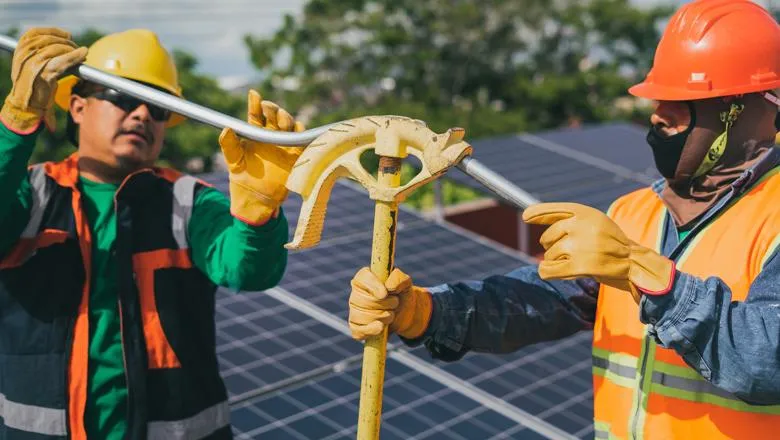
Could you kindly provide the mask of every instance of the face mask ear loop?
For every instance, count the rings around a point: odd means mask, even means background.
[[[771,92],[766,92],[762,95],[766,100],[780,108],[780,99]]]
[[[724,131],[717,137],[711,146],[701,164],[694,175],[694,179],[699,177],[710,171],[724,154],[728,141],[728,134],[731,128],[738,118],[740,114],[744,111],[744,104],[737,102],[731,102],[729,110],[720,114],[720,119],[725,125]]]
[[[762,96],[768,101],[778,107],[778,111],[776,115],[775,122],[776,131],[779,131],[778,135],[775,139],[780,139],[780,99],[776,95],[777,91],[766,91]]]

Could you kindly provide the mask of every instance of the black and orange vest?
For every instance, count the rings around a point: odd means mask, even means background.
[[[128,439],[232,439],[226,389],[220,376],[217,358],[214,314],[216,286],[192,264],[186,233],[195,195],[206,185],[195,178],[167,169],[145,169],[126,178],[114,197],[117,220],[116,242],[112,253],[117,262],[117,285],[124,358],[128,391]],[[89,330],[88,318],[91,239],[78,188],[77,156],[73,155],[63,162],[41,164],[31,168],[29,174],[33,195],[29,221],[15,247],[0,261],[0,439],[86,439],[83,420],[87,395]]]
[[[658,346],[638,319],[639,311],[631,296],[621,291],[601,285],[594,330],[593,353],[594,404],[596,438],[645,439],[772,439],[780,437],[780,405],[768,406],[751,405],[714,386],[688,365],[675,351]],[[759,274],[766,260],[780,244],[780,169],[776,168],[765,175],[727,209],[722,212],[694,237],[676,260],[678,269],[701,278],[718,276],[731,288],[733,301],[745,301],[752,282]],[[647,188],[629,194],[616,201],[610,209],[610,215],[632,240],[660,252],[667,211],[656,193]],[[716,255],[729,258],[712,258]]]

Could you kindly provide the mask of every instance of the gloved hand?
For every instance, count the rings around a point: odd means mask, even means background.
[[[544,203],[528,207],[523,214],[523,220],[532,224],[551,225],[539,239],[546,251],[538,269],[541,279],[573,279],[581,277],[591,277],[603,284],[630,292],[637,304],[642,293],[656,295],[668,293],[674,281],[675,265],[673,261],[630,240],[620,228],[604,213],[588,206],[572,203]]]
[[[432,301],[430,293],[424,289],[413,285],[410,277],[398,269],[393,269],[384,286],[380,281],[368,268],[361,268],[351,282],[352,290],[349,300],[349,325],[354,339],[363,340],[370,336],[375,336],[381,333],[385,325],[389,325],[389,332],[395,332],[400,336],[411,339],[421,336],[428,327],[432,310]]]
[[[68,32],[55,28],[33,28],[23,34],[13,54],[11,72],[12,87],[0,112],[0,118],[6,127],[20,134],[28,134],[36,130],[42,118],[49,130],[54,131],[56,124],[53,108],[53,102],[59,77],[69,68],[86,60],[87,47],[77,47]]]
[[[248,224],[261,225],[265,223],[274,215],[287,196],[288,191],[285,185],[292,168],[298,158],[303,151],[303,147],[285,147],[263,143],[239,137],[231,128],[225,128],[220,135],[219,142],[229,170],[231,210],[232,215]],[[272,102],[262,100],[261,96],[256,90],[250,90],[248,97],[248,123],[271,130],[291,131],[300,132],[304,130],[304,124],[295,121],[289,113]]]

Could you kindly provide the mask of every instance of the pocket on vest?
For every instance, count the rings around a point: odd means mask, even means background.
[[[67,424],[66,419],[66,402],[65,356],[61,354],[16,355],[0,354],[0,415],[2,419],[0,425],[18,431],[33,433],[49,438],[54,438],[66,435]]]
[[[70,239],[65,242],[55,244],[39,249],[22,266],[0,270],[0,354],[35,354],[62,353],[67,350],[67,332],[71,321],[76,314],[81,301],[84,283],[84,270],[77,241]]]

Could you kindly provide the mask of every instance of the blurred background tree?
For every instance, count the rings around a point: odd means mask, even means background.
[[[273,90],[274,96],[286,105],[306,111],[316,124],[368,113],[397,113],[423,119],[436,131],[455,125],[466,128],[469,138],[636,116],[617,100],[626,97],[626,88],[647,73],[660,34],[662,21],[673,11],[668,7],[638,9],[627,0],[594,0],[583,2],[539,0],[506,1],[500,0],[431,0],[424,2],[412,0],[309,0],[300,18],[287,16],[282,27],[271,38],[245,37],[253,62],[265,75],[264,90]]]
[[[281,27],[269,37],[247,35],[244,42],[262,81],[254,86],[266,97],[291,110],[310,127],[369,114],[396,114],[422,119],[437,133],[453,126],[465,127],[468,139],[622,119],[645,123],[649,108],[647,104],[628,96],[626,89],[644,76],[650,65],[665,19],[672,13],[673,7],[636,8],[627,0],[521,0],[510,2],[499,0],[308,0],[300,17],[286,16]],[[192,172],[212,171],[219,130],[191,121],[168,131],[161,159],[162,163]],[[216,79],[199,72],[196,55],[173,49],[185,98],[238,118],[245,119],[245,89],[232,93],[220,88]],[[32,161],[61,159],[75,150],[64,136],[65,112],[58,111],[58,131],[42,135]],[[474,192],[445,181],[444,202],[450,203],[475,197]],[[10,55],[3,52],[0,56],[0,95],[5,96],[10,88]],[[73,37],[79,44],[89,45],[102,35],[100,30],[90,29]],[[424,189],[409,200],[417,207],[430,204],[430,188]],[[18,37],[16,29],[6,33]]]
[[[559,0],[525,0],[509,2],[501,0],[309,0],[299,18],[287,16],[282,27],[270,37],[245,37],[254,64],[266,77],[260,88],[271,92],[280,103],[309,119],[309,125],[318,125],[368,114],[399,114],[423,120],[437,133],[455,125],[466,129],[467,139],[621,119],[645,122],[649,114],[647,104],[627,96],[627,87],[640,80],[649,69],[665,18],[673,12],[673,7],[636,8],[627,0],[594,0],[578,2]],[[443,192],[445,204],[471,199],[475,195],[446,181]],[[431,188],[424,188],[408,201],[418,207],[429,205]],[[376,158],[365,163],[375,167]]]

